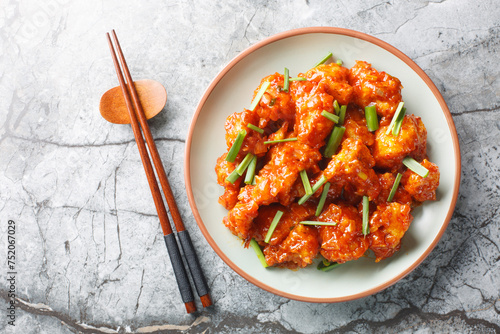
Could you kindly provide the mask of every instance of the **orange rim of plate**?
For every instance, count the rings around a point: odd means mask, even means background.
[[[224,262],[237,273],[251,283],[263,289],[276,295],[299,301],[318,303],[333,303],[354,300],[374,294],[392,285],[403,278],[416,268],[429,254],[437,244],[446,230],[455,208],[459,192],[461,169],[461,160],[458,137],[453,119],[444,99],[435,85],[420,67],[402,52],[393,46],[377,38],[367,34],[349,29],[333,27],[310,27],[286,31],[267,38],[251,46],[232,59],[214,79],[206,90],[198,105],[190,125],[185,149],[186,153],[184,165],[185,173],[185,180],[188,198],[193,214],[200,229],[207,241]],[[320,33],[343,35],[367,41],[382,48],[398,57],[416,73],[431,90],[438,102],[445,116],[451,135],[453,144],[456,168],[453,189],[452,201],[441,229],[428,248],[416,261],[400,274],[385,282],[371,289],[349,296],[329,298],[317,298],[300,296],[284,292],[271,287],[245,272],[228,258],[220,249],[209,233],[203,222],[195,203],[190,176],[190,153],[193,134],[198,117],[206,101],[220,81],[236,64],[253,52],[267,45],[280,40],[300,35]]]

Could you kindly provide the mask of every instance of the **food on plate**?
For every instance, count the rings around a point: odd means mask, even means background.
[[[290,78],[288,68],[283,74],[277,73],[264,77],[255,91],[250,108],[229,115],[225,124],[227,150],[218,158],[215,168],[218,184],[225,188],[218,202],[229,211],[223,222],[232,233],[242,239],[246,247],[252,246],[265,266],[275,266],[293,269],[307,266],[320,259],[318,269],[327,270],[345,262],[355,260],[372,252],[378,262],[391,256],[400,249],[402,238],[412,222],[412,210],[426,200],[436,200],[436,190],[439,184],[439,167],[428,160],[426,151],[427,137],[426,129],[420,117],[406,113],[401,93],[402,85],[398,79],[384,72],[380,72],[364,61],[357,61],[352,68],[343,67],[341,62],[321,63],[295,78]]]

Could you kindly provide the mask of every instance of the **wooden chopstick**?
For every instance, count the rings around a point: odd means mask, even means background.
[[[204,307],[210,306],[212,304],[205,279],[203,273],[187,230],[185,228],[180,214],[160,157],[153,138],[146,118],[131,76],[118,39],[113,29],[112,34],[120,61],[124,72],[128,87],[131,93],[136,112],[152,158],[161,185],[175,226],[180,240],[181,246],[187,259],[188,267],[191,273],[196,289]]]
[[[196,309],[188,279],[175,237],[169,223],[168,217],[158,185],[141,132],[136,116],[138,117],[147,143],[175,225],[177,230],[179,239],[188,263],[190,271],[198,293],[204,307],[212,304],[208,291],[208,288],[187,230],[184,226],[155,144],[152,136],[132,79],[114,29],[112,33],[127,82],[125,83],[109,34],[107,36],[115,67],[129,113],[131,124],[148,180],[158,214],[171,261],[182,298],[188,313],[194,312]],[[129,94],[132,94],[133,105]]]
[[[117,52],[124,72],[128,87],[130,91],[137,115],[151,155],[168,206],[180,241],[181,247],[187,260],[189,270],[190,270],[197,292],[204,308],[212,304],[207,285],[193,245],[187,230],[185,228],[180,214],[160,157],[153,138],[139,98],[136,90],[119,42],[114,30],[112,30],[112,34],[116,47]]]

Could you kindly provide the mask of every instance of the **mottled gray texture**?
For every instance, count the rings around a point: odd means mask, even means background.
[[[8,218],[17,222],[18,317],[15,329],[7,325],[4,311],[0,311],[0,333],[119,333],[135,331],[154,333],[323,333],[331,331],[342,333],[426,333],[431,332],[500,333],[500,265],[499,172],[500,98],[499,36],[500,8],[495,0],[397,1],[201,1],[3,0],[0,10],[0,236],[0,310],[6,310],[6,227]],[[196,105],[210,81],[226,63],[246,47],[271,35],[294,28],[320,25],[345,27],[369,33],[399,48],[419,64],[437,85],[449,106],[459,134],[463,164],[462,183],[456,211],[444,236],[430,256],[417,269],[394,286],[364,299],[338,304],[309,304],[280,298],[255,287],[230,270],[211,249],[196,226],[187,201],[183,179],[184,141]],[[165,84],[169,97],[165,110],[150,123],[174,191],[206,272],[215,306],[193,315],[185,315],[170,268],[151,197],[130,127],[108,124],[97,112],[100,94],[117,83],[104,33],[112,28],[117,29],[134,78],[153,78]]]

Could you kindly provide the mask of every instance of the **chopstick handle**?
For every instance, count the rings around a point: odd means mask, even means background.
[[[191,239],[186,229],[177,233],[180,243],[186,259],[191,276],[194,282],[197,293],[201,298],[202,303],[204,307],[210,306],[212,303],[209,294],[209,290],[204,276],[193,245]]]
[[[192,303],[194,307],[194,298],[187,275],[178,246],[177,242],[173,233],[164,236],[165,243],[168,250],[169,255],[178,286],[181,295],[182,301],[186,304],[186,308],[189,314],[197,309],[194,308],[191,312],[188,308],[188,303]]]

